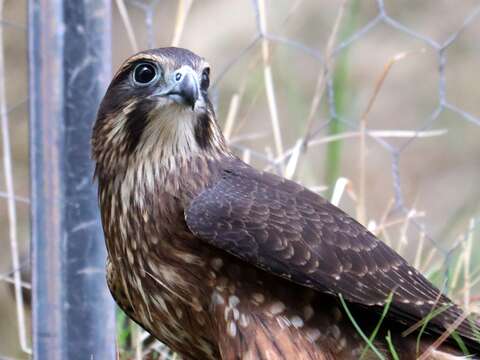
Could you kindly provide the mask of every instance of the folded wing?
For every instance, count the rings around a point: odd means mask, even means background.
[[[446,309],[430,321],[426,329],[436,333],[441,333],[462,315],[462,311],[457,307],[423,276],[400,256],[348,215],[316,194],[293,182],[268,173],[260,172],[239,161],[224,170],[223,175],[210,187],[193,200],[185,215],[188,227],[193,233],[213,246],[220,248],[258,267],[299,284],[335,295],[341,294],[347,301],[378,308],[384,306],[389,295],[393,292],[393,299],[390,305],[391,312],[398,320],[410,325],[424,318],[436,308]],[[471,339],[476,339],[469,322],[464,321],[457,330],[461,335]]]

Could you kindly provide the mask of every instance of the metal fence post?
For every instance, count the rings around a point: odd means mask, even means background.
[[[110,76],[111,52],[110,47],[111,17],[110,0],[29,0],[29,45],[31,144],[33,300],[33,354],[36,359],[113,359],[115,355],[114,306],[105,284],[105,248],[98,215],[96,190],[92,180],[92,163],[90,159],[90,135],[97,108]]]

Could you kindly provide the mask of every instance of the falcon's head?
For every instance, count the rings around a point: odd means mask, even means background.
[[[93,156],[97,163],[97,173],[100,168],[112,170],[137,159],[151,158],[160,162],[176,157],[187,157],[196,153],[226,151],[223,138],[216,122],[213,107],[208,97],[208,91],[210,80],[210,67],[204,59],[185,49],[169,47],[140,52],[126,60],[115,75],[100,106],[93,133]]]

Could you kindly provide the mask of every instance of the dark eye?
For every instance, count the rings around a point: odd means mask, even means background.
[[[157,67],[150,63],[144,62],[146,63],[141,63],[137,65],[134,69],[133,76],[133,80],[136,85],[143,86],[151,84],[155,80],[157,79],[158,75],[158,71]]]
[[[202,91],[206,91],[208,89],[210,82],[209,78],[210,70],[211,69],[207,68],[202,71],[201,85],[200,83]]]

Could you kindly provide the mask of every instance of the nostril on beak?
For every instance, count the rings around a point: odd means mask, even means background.
[[[200,92],[198,80],[197,75],[193,70],[183,67],[177,70],[170,76],[169,81],[171,85],[170,89],[166,92],[161,95],[164,96],[168,96],[176,102],[182,104],[187,104],[193,109],[195,108],[195,104],[199,96]]]

